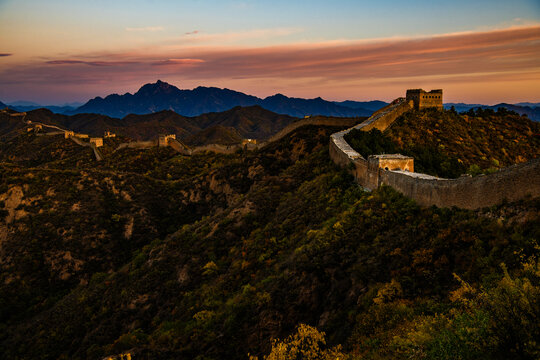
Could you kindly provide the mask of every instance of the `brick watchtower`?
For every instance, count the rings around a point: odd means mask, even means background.
[[[418,110],[435,107],[439,110],[443,110],[442,89],[432,90],[429,92],[427,92],[422,89],[409,89],[406,93],[406,100],[408,101],[412,100],[414,103],[414,109]]]

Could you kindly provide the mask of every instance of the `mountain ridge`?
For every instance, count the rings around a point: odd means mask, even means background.
[[[311,99],[289,97],[279,93],[262,98],[225,88],[199,86],[193,89],[182,89],[158,79],[155,83],[148,83],[141,86],[137,92],[120,94],[113,93],[104,97],[98,96],[77,107],[75,103],[67,103],[63,105],[40,105],[36,103],[27,101],[19,101],[1,105],[19,111],[29,111],[41,108],[46,108],[56,113],[70,115],[85,113],[94,113],[118,118],[122,118],[132,113],[140,115],[158,112],[162,110],[172,110],[183,116],[197,116],[205,113],[226,111],[238,106],[249,106],[258,105],[273,112],[298,117],[313,115],[348,117],[367,116],[383,107],[389,103],[380,100],[362,101],[347,100],[343,101],[328,101],[318,97]],[[456,103],[444,103],[444,107],[450,109],[453,105],[457,112],[467,111],[473,108],[494,109],[504,107],[521,115],[526,114],[532,121],[540,121],[540,103],[522,102],[514,104],[500,103],[495,105]]]
[[[225,139],[228,144],[233,140],[240,142],[242,138],[266,139],[273,135],[297,119],[288,115],[276,114],[257,105],[246,107],[238,106],[226,111],[209,113],[193,117],[182,116],[171,110],[163,110],[153,113],[140,115],[136,114],[129,114],[120,119],[99,114],[89,114],[85,113],[70,115],[56,114],[47,109],[38,109],[27,112],[26,119],[35,122],[56,125],[80,133],[84,133],[93,136],[101,136],[107,130],[135,140],[150,140],[156,138],[159,134],[168,133],[176,134],[180,140],[187,141],[191,138],[195,139],[198,144],[209,136],[209,132],[196,136],[200,132],[212,127],[219,126],[209,138],[218,139]],[[219,130],[223,130],[224,134],[218,135]],[[230,128],[234,128],[236,133],[231,132]]]
[[[225,111],[238,106],[246,106],[259,105],[268,110],[278,113],[299,117],[307,115],[319,115],[348,117],[369,116],[373,111],[359,107],[351,108],[332,102],[324,100],[320,97],[313,99],[307,99],[288,97],[281,94],[276,94],[263,99],[258,97],[225,88],[207,87],[200,86],[191,90],[183,90],[165,82],[159,80],[155,83],[145,84],[135,94],[127,93],[122,95],[116,94],[111,94],[105,97],[95,97],[83,105],[67,114],[86,113],[96,113],[116,117],[123,117],[129,113],[142,114],[168,109],[185,116],[196,116],[204,113]]]

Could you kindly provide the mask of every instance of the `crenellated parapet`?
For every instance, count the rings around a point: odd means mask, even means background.
[[[422,89],[409,89],[406,93],[406,99],[413,102],[415,110],[421,110],[427,108],[436,108],[442,111],[443,107],[443,89],[432,90],[429,92],[427,92]]]

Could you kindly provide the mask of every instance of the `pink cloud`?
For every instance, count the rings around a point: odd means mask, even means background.
[[[502,29],[492,31],[449,34],[422,38],[395,38],[364,41],[340,41],[260,47],[243,47],[235,46],[176,48],[167,46],[113,53],[78,54],[66,59],[51,60],[44,63],[21,64],[0,70],[0,84],[9,85],[10,90],[19,89],[21,94],[40,83],[53,88],[90,84],[107,94],[111,86],[127,86],[131,88],[159,78],[193,84],[219,85],[230,87],[236,86],[240,90],[257,88],[259,93],[271,94],[278,91],[302,89],[315,95],[330,97],[370,85],[389,89],[393,87],[420,86],[424,84],[462,84],[465,88],[470,81],[483,82],[504,82],[508,87],[499,89],[491,88],[486,90],[528,95],[536,88],[530,82],[540,77],[538,62],[540,58],[540,25]]]
[[[68,59],[66,60],[58,60],[46,61],[46,64],[55,65],[75,65],[80,64],[92,66],[109,66],[126,65],[135,63],[136,62],[128,61],[94,61],[72,60]]]
[[[205,62],[205,60],[199,59],[181,58],[183,59],[170,59],[158,61],[152,63],[150,64],[156,66],[175,65],[195,65],[200,64]]]

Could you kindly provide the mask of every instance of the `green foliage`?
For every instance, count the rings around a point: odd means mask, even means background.
[[[444,171],[451,177],[455,177],[466,170],[472,167],[474,171],[466,171],[471,174],[488,173],[513,164],[536,158],[540,155],[540,140],[537,135],[540,130],[539,124],[508,110],[501,108],[496,112],[490,109],[472,111],[462,114],[458,114],[454,111],[439,111],[431,109],[420,111],[412,111],[404,114],[388,129],[387,134],[402,149],[410,151],[410,155],[415,157],[415,169],[418,157],[420,165],[425,167],[427,171]],[[427,159],[420,160],[427,153],[432,153],[435,161]],[[436,163],[442,164],[437,168]]]
[[[366,159],[369,155],[399,153],[414,157],[415,171],[425,173],[445,178],[455,178],[460,176],[464,171],[463,165],[455,158],[446,155],[437,148],[432,145],[414,144],[401,149],[390,136],[384,134],[377,129],[373,129],[367,132],[357,129],[353,129],[345,136],[345,140]]]
[[[336,167],[328,156],[328,136],[340,128],[306,127],[256,152],[227,155],[201,154],[187,158],[164,150],[125,150],[123,163],[104,162],[93,167],[79,164],[47,169],[8,164],[0,168],[0,187],[6,190],[19,185],[24,192],[26,215],[7,225],[11,231],[1,246],[6,255],[0,273],[0,352],[7,358],[96,358],[129,350],[135,358],[168,359],[172,358],[241,359],[249,353],[257,356],[333,358],[463,358],[501,353],[518,356],[517,343],[525,356],[534,355],[535,315],[538,279],[521,270],[522,256],[538,255],[535,239],[540,238],[540,203],[537,198],[476,211],[453,209],[423,208],[386,186],[369,193],[362,190],[347,171]],[[459,287],[452,274],[459,274],[473,291],[459,297],[471,301],[467,305],[452,296]],[[518,341],[507,339],[495,329],[515,329]],[[516,285],[506,286],[499,268],[504,261],[508,275]],[[298,324],[316,324],[318,329],[302,326]]]
[[[536,359],[540,354],[540,325],[537,320],[540,315],[540,268],[536,258],[532,258],[525,262],[517,277],[511,277],[503,264],[503,277],[491,288],[478,290],[459,278],[461,287],[451,293],[451,299],[458,306],[452,309],[446,314],[437,314],[419,317],[409,324],[411,329],[404,332],[394,339],[392,344],[401,355],[433,359],[463,359],[494,358],[509,359],[513,358],[528,359]]]
[[[368,132],[356,129],[352,129],[345,137],[345,140],[359,153],[366,159],[371,155],[386,154],[391,154],[399,152],[399,148],[392,140],[392,139],[386,136],[380,131],[376,129],[373,129]]]

